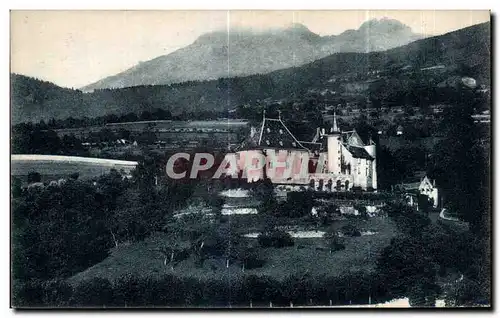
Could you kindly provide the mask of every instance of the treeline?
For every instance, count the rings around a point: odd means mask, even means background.
[[[140,144],[152,145],[157,139],[156,133],[146,130],[142,132],[133,134],[130,131],[123,129],[116,131],[106,128],[93,132],[89,132],[87,136],[83,137],[77,137],[73,134],[67,134],[60,137],[54,130],[46,129],[46,125],[40,124],[23,123],[15,125],[12,129],[11,140],[11,154],[35,154],[75,156],[88,157],[92,154],[84,143],[87,142],[102,148],[116,144],[117,140],[124,139],[128,142],[136,141]],[[109,159],[121,159],[136,160],[127,154],[118,158],[114,155]],[[101,152],[100,157],[104,158],[108,155]]]
[[[353,272],[340,276],[326,276],[318,277],[307,274],[289,276],[280,281],[269,276],[253,275],[233,276],[228,279],[214,276],[199,278],[164,274],[158,277],[143,277],[125,276],[112,283],[104,278],[94,278],[78,282],[72,285],[63,280],[41,281],[34,280],[15,286],[13,293],[15,305],[21,307],[121,307],[268,307],[317,306],[363,304],[384,302],[388,300],[384,283],[379,277],[370,273]]]
[[[137,114],[132,112],[120,115],[118,114],[108,114],[103,116],[91,117],[85,117],[75,118],[71,116],[64,119],[51,118],[47,122],[43,119],[37,124],[44,129],[59,129],[74,128],[98,126],[103,126],[109,124],[144,121],[171,120],[177,121],[200,120],[215,120],[219,118],[232,118],[232,113],[225,112],[205,111],[201,111],[193,113],[181,112],[176,115],[172,115],[170,111],[161,108],[157,108],[151,111],[146,110]]]
[[[159,108],[152,111],[144,111],[138,114],[132,112],[120,115],[114,114],[108,114],[103,116],[91,117],[84,117],[78,118],[70,117],[63,119],[50,118],[47,122],[41,120],[39,124],[46,129],[51,129],[74,128],[96,126],[103,126],[107,124],[129,122],[143,121],[166,120],[177,119],[169,111]]]
[[[37,154],[56,155],[79,156],[87,157],[92,155],[88,147],[85,143],[91,143],[93,147],[98,147],[102,148],[119,144],[120,145],[125,145],[117,141],[124,139],[128,146],[135,141],[140,145],[151,145],[158,140],[156,133],[146,128],[141,132],[132,132],[123,128],[115,130],[105,127],[97,131],[89,131],[85,136],[81,135],[77,137],[73,134],[66,134],[61,137],[57,132],[49,128],[43,123],[21,123],[12,127],[11,142],[11,153],[16,154]],[[127,153],[118,158],[113,154],[100,153],[100,157],[104,158],[111,155],[110,159],[119,159],[138,160]]]
[[[72,135],[66,135],[60,138],[56,132],[52,130],[46,130],[44,126],[39,124],[22,123],[14,126],[13,125],[11,139],[11,152],[14,154],[36,154],[59,155],[89,156],[88,150],[83,147],[80,139]]]

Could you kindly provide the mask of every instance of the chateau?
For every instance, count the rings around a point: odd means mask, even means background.
[[[254,170],[248,171],[247,178],[249,182],[255,181],[262,178],[269,178],[277,188],[294,191],[306,188],[313,189],[317,191],[347,191],[355,187],[364,190],[377,190],[376,144],[370,139],[366,145],[355,130],[349,131],[341,131],[338,126],[336,115],[334,113],[333,124],[329,129],[317,128],[314,138],[310,141],[300,141],[293,135],[279,116],[275,118],[267,118],[264,114],[260,129],[252,128],[250,136],[237,151],[237,159],[242,167],[242,160],[251,158]],[[265,158],[265,163],[260,165],[255,163],[255,158]]]

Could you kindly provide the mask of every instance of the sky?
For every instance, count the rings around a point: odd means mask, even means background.
[[[357,29],[363,22],[375,18],[379,19],[385,17],[398,20],[412,28],[413,32],[428,35],[438,35],[490,20],[490,11],[437,11],[433,10],[399,11],[350,10],[340,11],[255,11],[11,11],[11,72],[31,76],[66,87],[80,88],[105,77],[119,73],[139,63],[174,51],[190,44],[200,35],[212,31],[229,29],[239,27],[260,30],[283,27],[295,23],[301,23],[308,27],[311,31],[321,35],[337,35],[348,29]]]

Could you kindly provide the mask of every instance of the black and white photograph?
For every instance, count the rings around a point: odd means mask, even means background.
[[[487,10],[17,10],[10,10],[10,148],[10,306],[14,309],[249,309],[415,309],[492,309],[492,46],[492,14]]]

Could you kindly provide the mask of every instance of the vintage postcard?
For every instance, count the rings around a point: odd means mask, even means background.
[[[385,11],[371,10],[331,11],[15,11],[11,11],[10,109],[11,135],[11,308],[313,308],[464,307],[491,308],[491,69],[491,24],[489,11]]]

